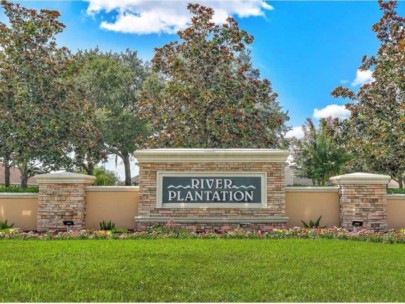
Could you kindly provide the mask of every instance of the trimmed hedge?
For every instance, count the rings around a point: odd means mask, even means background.
[[[38,193],[39,189],[38,186],[29,186],[26,188],[22,188],[19,186],[9,186],[11,187],[0,186],[0,193]]]

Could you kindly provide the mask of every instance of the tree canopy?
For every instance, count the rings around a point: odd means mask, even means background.
[[[339,129],[339,121],[330,119],[321,119],[318,130],[310,118],[306,122],[303,126],[304,134],[304,138],[293,141],[293,154],[299,176],[312,179],[314,185],[325,185],[329,178],[340,173],[345,163],[349,161],[350,157],[345,148],[342,147],[342,141],[341,132]]]
[[[1,146],[6,147],[22,173],[22,185],[26,186],[28,177],[41,172],[46,172],[64,167],[69,167],[71,160],[69,154],[72,150],[73,142],[77,145],[92,145],[88,142],[83,142],[83,134],[94,132],[94,128],[86,122],[93,111],[90,104],[80,98],[75,98],[74,87],[67,81],[68,75],[75,73],[70,62],[70,51],[66,48],[57,46],[55,36],[63,31],[64,25],[58,20],[60,15],[57,11],[44,10],[38,11],[29,9],[3,0],[1,3],[9,22],[9,26],[0,22],[0,45],[2,49],[0,53],[0,129],[3,133]]]
[[[148,132],[147,123],[138,116],[138,93],[149,73],[149,66],[137,57],[137,53],[129,50],[119,53],[105,52],[94,50],[77,52],[74,59],[81,68],[74,81],[76,88],[83,93],[86,99],[96,104],[95,119],[93,123],[100,132],[101,136],[99,143],[96,148],[91,151],[83,150],[76,154],[88,164],[88,159],[91,153],[97,160],[97,156],[101,156],[103,151],[107,154],[114,154],[122,159],[125,167],[125,185],[131,185],[130,159],[133,153],[143,142]],[[93,174],[91,168],[87,168],[89,174]],[[96,162],[93,159],[93,169]]]
[[[396,1],[390,1],[386,2],[379,0],[380,9],[384,12],[379,22],[374,25],[372,29],[376,34],[381,44],[376,55],[370,57],[364,56],[360,69],[373,71],[373,81],[362,86],[357,93],[346,88],[338,87],[331,94],[336,97],[342,97],[352,99],[352,103],[347,104],[347,108],[351,111],[351,118],[344,123],[347,145],[355,156],[354,162],[357,168],[362,167],[363,170],[390,174],[403,188],[403,177],[405,170],[405,18],[397,15],[396,8]]]
[[[247,46],[253,42],[253,37],[239,28],[237,22],[232,18],[228,18],[226,24],[218,25],[212,22],[214,12],[211,8],[189,3],[188,8],[193,15],[190,26],[178,34],[181,41],[175,41],[155,50],[152,67],[155,74],[152,79],[148,79],[140,100],[140,114],[150,122],[154,131],[148,142],[148,147],[233,148],[231,147],[258,148],[280,147],[284,144],[283,135],[287,129],[284,123],[289,119],[276,100],[277,94],[273,92],[270,82],[266,79],[259,79],[259,73],[252,66]],[[156,79],[163,79],[165,83],[157,82]]]

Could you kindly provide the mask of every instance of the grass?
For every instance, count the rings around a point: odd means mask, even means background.
[[[10,193],[37,193],[38,191],[38,186],[29,186],[26,188],[22,188],[19,186],[9,186],[11,187],[0,186],[0,193],[5,193],[3,192]]]
[[[403,301],[405,297],[403,285],[405,281],[404,245],[393,245],[330,240],[131,240],[41,241],[26,241],[6,240],[0,242],[0,302],[144,302],[184,302],[275,302],[279,301],[310,302],[387,302]]]

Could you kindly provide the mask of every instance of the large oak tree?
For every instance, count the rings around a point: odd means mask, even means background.
[[[154,132],[147,143],[151,147],[238,148],[260,148],[279,147],[283,145],[283,135],[286,130],[285,122],[288,118],[276,100],[277,94],[273,92],[270,82],[266,79],[261,79],[257,70],[253,69],[247,47],[253,42],[253,37],[239,28],[237,22],[232,18],[228,18],[226,23],[219,25],[212,22],[214,11],[210,8],[191,3],[188,8],[193,15],[190,26],[182,31],[178,32],[179,40],[156,49],[152,63],[155,74],[147,82],[140,101],[140,115],[151,122]],[[155,79],[165,79],[164,85]]]
[[[374,25],[372,29],[376,34],[381,44],[376,55],[370,57],[364,56],[360,70],[372,69],[374,81],[363,85],[357,93],[346,88],[338,87],[331,94],[337,97],[351,98],[352,102],[346,105],[351,112],[351,117],[345,124],[345,133],[348,139],[347,146],[357,158],[357,163],[353,164],[357,168],[362,167],[363,170],[385,173],[391,175],[403,188],[403,177],[405,170],[405,18],[397,15],[396,8],[396,1],[390,1],[386,2],[379,0],[380,9],[384,12],[379,22]]]
[[[10,24],[0,23],[0,45],[2,50],[0,57],[1,64],[0,71],[0,131],[4,132],[1,138],[2,151],[7,151],[21,171],[22,177],[22,186],[26,187],[28,178],[38,173],[69,167],[71,163],[70,153],[75,145],[94,145],[84,134],[95,132],[95,128],[88,123],[94,110],[91,104],[84,99],[76,97],[75,88],[69,81],[72,74],[76,73],[70,59],[71,55],[67,48],[57,46],[55,36],[63,31],[64,25],[58,20],[60,15],[57,11],[45,10],[38,11],[25,8],[18,4],[10,3],[4,0],[1,3]]]
[[[125,170],[125,185],[131,185],[130,159],[135,151],[143,142],[148,130],[145,121],[138,117],[138,98],[139,92],[149,74],[149,66],[137,57],[137,53],[129,50],[120,53],[104,52],[96,50],[80,51],[75,56],[76,63],[81,66],[79,75],[75,78],[74,83],[78,91],[83,92],[86,99],[96,104],[96,117],[94,124],[100,132],[101,136],[96,147],[90,151],[84,148],[76,151],[76,163],[90,174],[92,174],[97,158],[102,155],[103,151],[107,154],[112,154],[122,159]]]

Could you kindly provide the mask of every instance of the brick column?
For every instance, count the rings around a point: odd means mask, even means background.
[[[387,231],[387,215],[386,186],[390,180],[390,176],[364,173],[353,173],[344,175],[332,177],[331,181],[339,186],[340,208],[340,226],[347,229],[352,230],[353,228],[352,221],[363,221],[363,228],[378,231]]]
[[[69,173],[53,173],[34,176],[39,185],[38,203],[37,226],[37,231],[56,230],[66,230],[67,227],[63,224],[63,220],[70,220],[74,221],[73,229],[85,229],[86,196],[85,187],[94,182],[95,177],[81,174]]]

